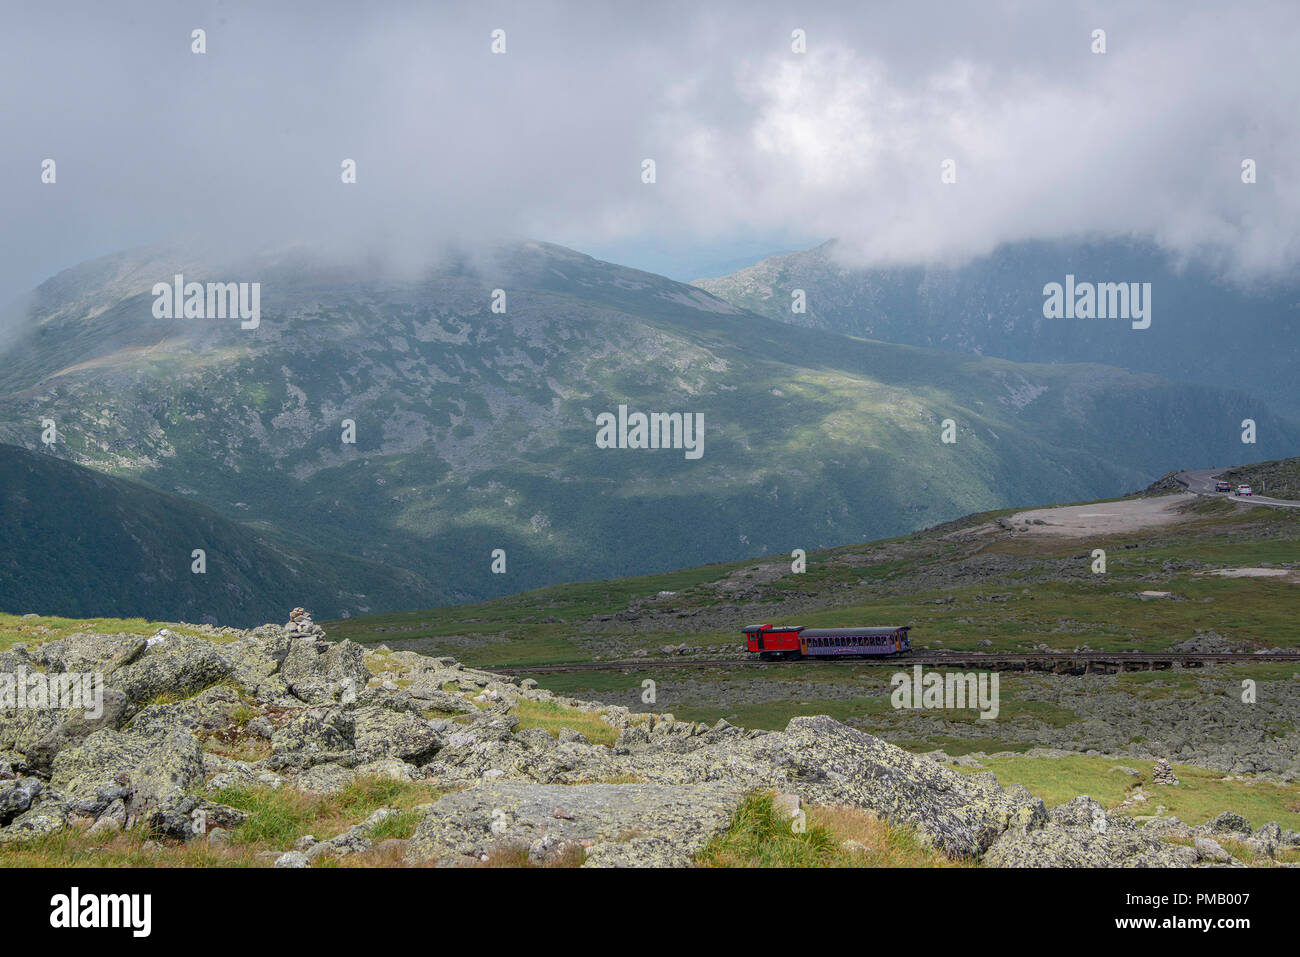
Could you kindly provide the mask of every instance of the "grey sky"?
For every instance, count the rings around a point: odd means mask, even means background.
[[[527,235],[681,278],[836,236],[859,262],[966,257],[1012,239],[1090,234],[1142,235],[1241,275],[1287,273],[1300,255],[1300,73],[1296,64],[1300,4],[1277,3],[556,3],[92,3],[7,5],[0,30],[0,106],[6,137],[0,156],[0,207],[7,244],[0,265],[0,302],[77,261],[138,244],[194,234],[244,248],[274,240],[347,235],[414,257],[440,241]],[[1242,185],[1239,166],[1248,157],[1258,161],[1258,184]],[[344,157],[358,161],[358,184],[339,182]],[[40,183],[41,161],[57,160],[57,185]],[[195,27],[207,30],[207,54],[189,52]],[[506,29],[507,54],[489,52],[494,28]],[[808,53],[791,53],[791,30],[806,30]],[[640,163],[656,159],[658,183],[640,182]],[[939,164],[951,157],[959,182],[942,185]],[[1089,52],[1096,27],[1107,32],[1107,54]]]

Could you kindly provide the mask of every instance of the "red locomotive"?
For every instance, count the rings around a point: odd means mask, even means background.
[[[747,651],[758,654],[762,660],[779,660],[809,657],[884,656],[905,654],[911,650],[908,634],[911,626],[896,626],[826,629],[810,629],[803,626],[777,626],[762,624],[744,628]]]

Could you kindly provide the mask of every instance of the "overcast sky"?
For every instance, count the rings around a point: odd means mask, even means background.
[[[139,244],[195,234],[245,247],[270,240],[351,236],[410,251],[451,239],[526,236],[563,243],[615,261],[691,279],[836,236],[860,263],[968,258],[1009,240],[1089,234],[1145,236],[1241,276],[1287,274],[1300,256],[1300,3],[1284,2],[954,3],[557,3],[96,2],[7,4],[0,15],[0,207],[6,241],[0,264],[0,302],[80,260]],[[345,157],[359,164],[356,185],[339,182]],[[191,53],[193,29],[206,29],[207,54]],[[1258,183],[1240,182],[1245,158],[1258,162]],[[644,158],[657,161],[657,183],[640,182]],[[57,183],[39,182],[46,157],[57,162]],[[506,30],[506,54],[491,53],[491,32]],[[957,183],[939,181],[944,159],[956,161]],[[1093,30],[1106,30],[1106,54],[1091,53]],[[807,53],[791,52],[794,29],[806,30]]]

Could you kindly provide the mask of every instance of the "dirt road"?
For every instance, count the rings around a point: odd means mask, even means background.
[[[1010,520],[1019,528],[1031,534],[1070,537],[1083,537],[1121,533],[1176,523],[1182,519],[1180,508],[1194,499],[1190,492],[1156,497],[1113,502],[1030,510],[1013,515]]]

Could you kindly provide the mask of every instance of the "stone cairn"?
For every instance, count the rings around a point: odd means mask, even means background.
[[[1162,758],[1157,761],[1153,768],[1152,775],[1153,783],[1161,785],[1177,785],[1180,783],[1171,766],[1168,760]]]
[[[305,639],[325,638],[325,631],[311,619],[310,613],[301,607],[295,607],[289,614],[290,621],[284,626],[285,634],[296,635]]]

